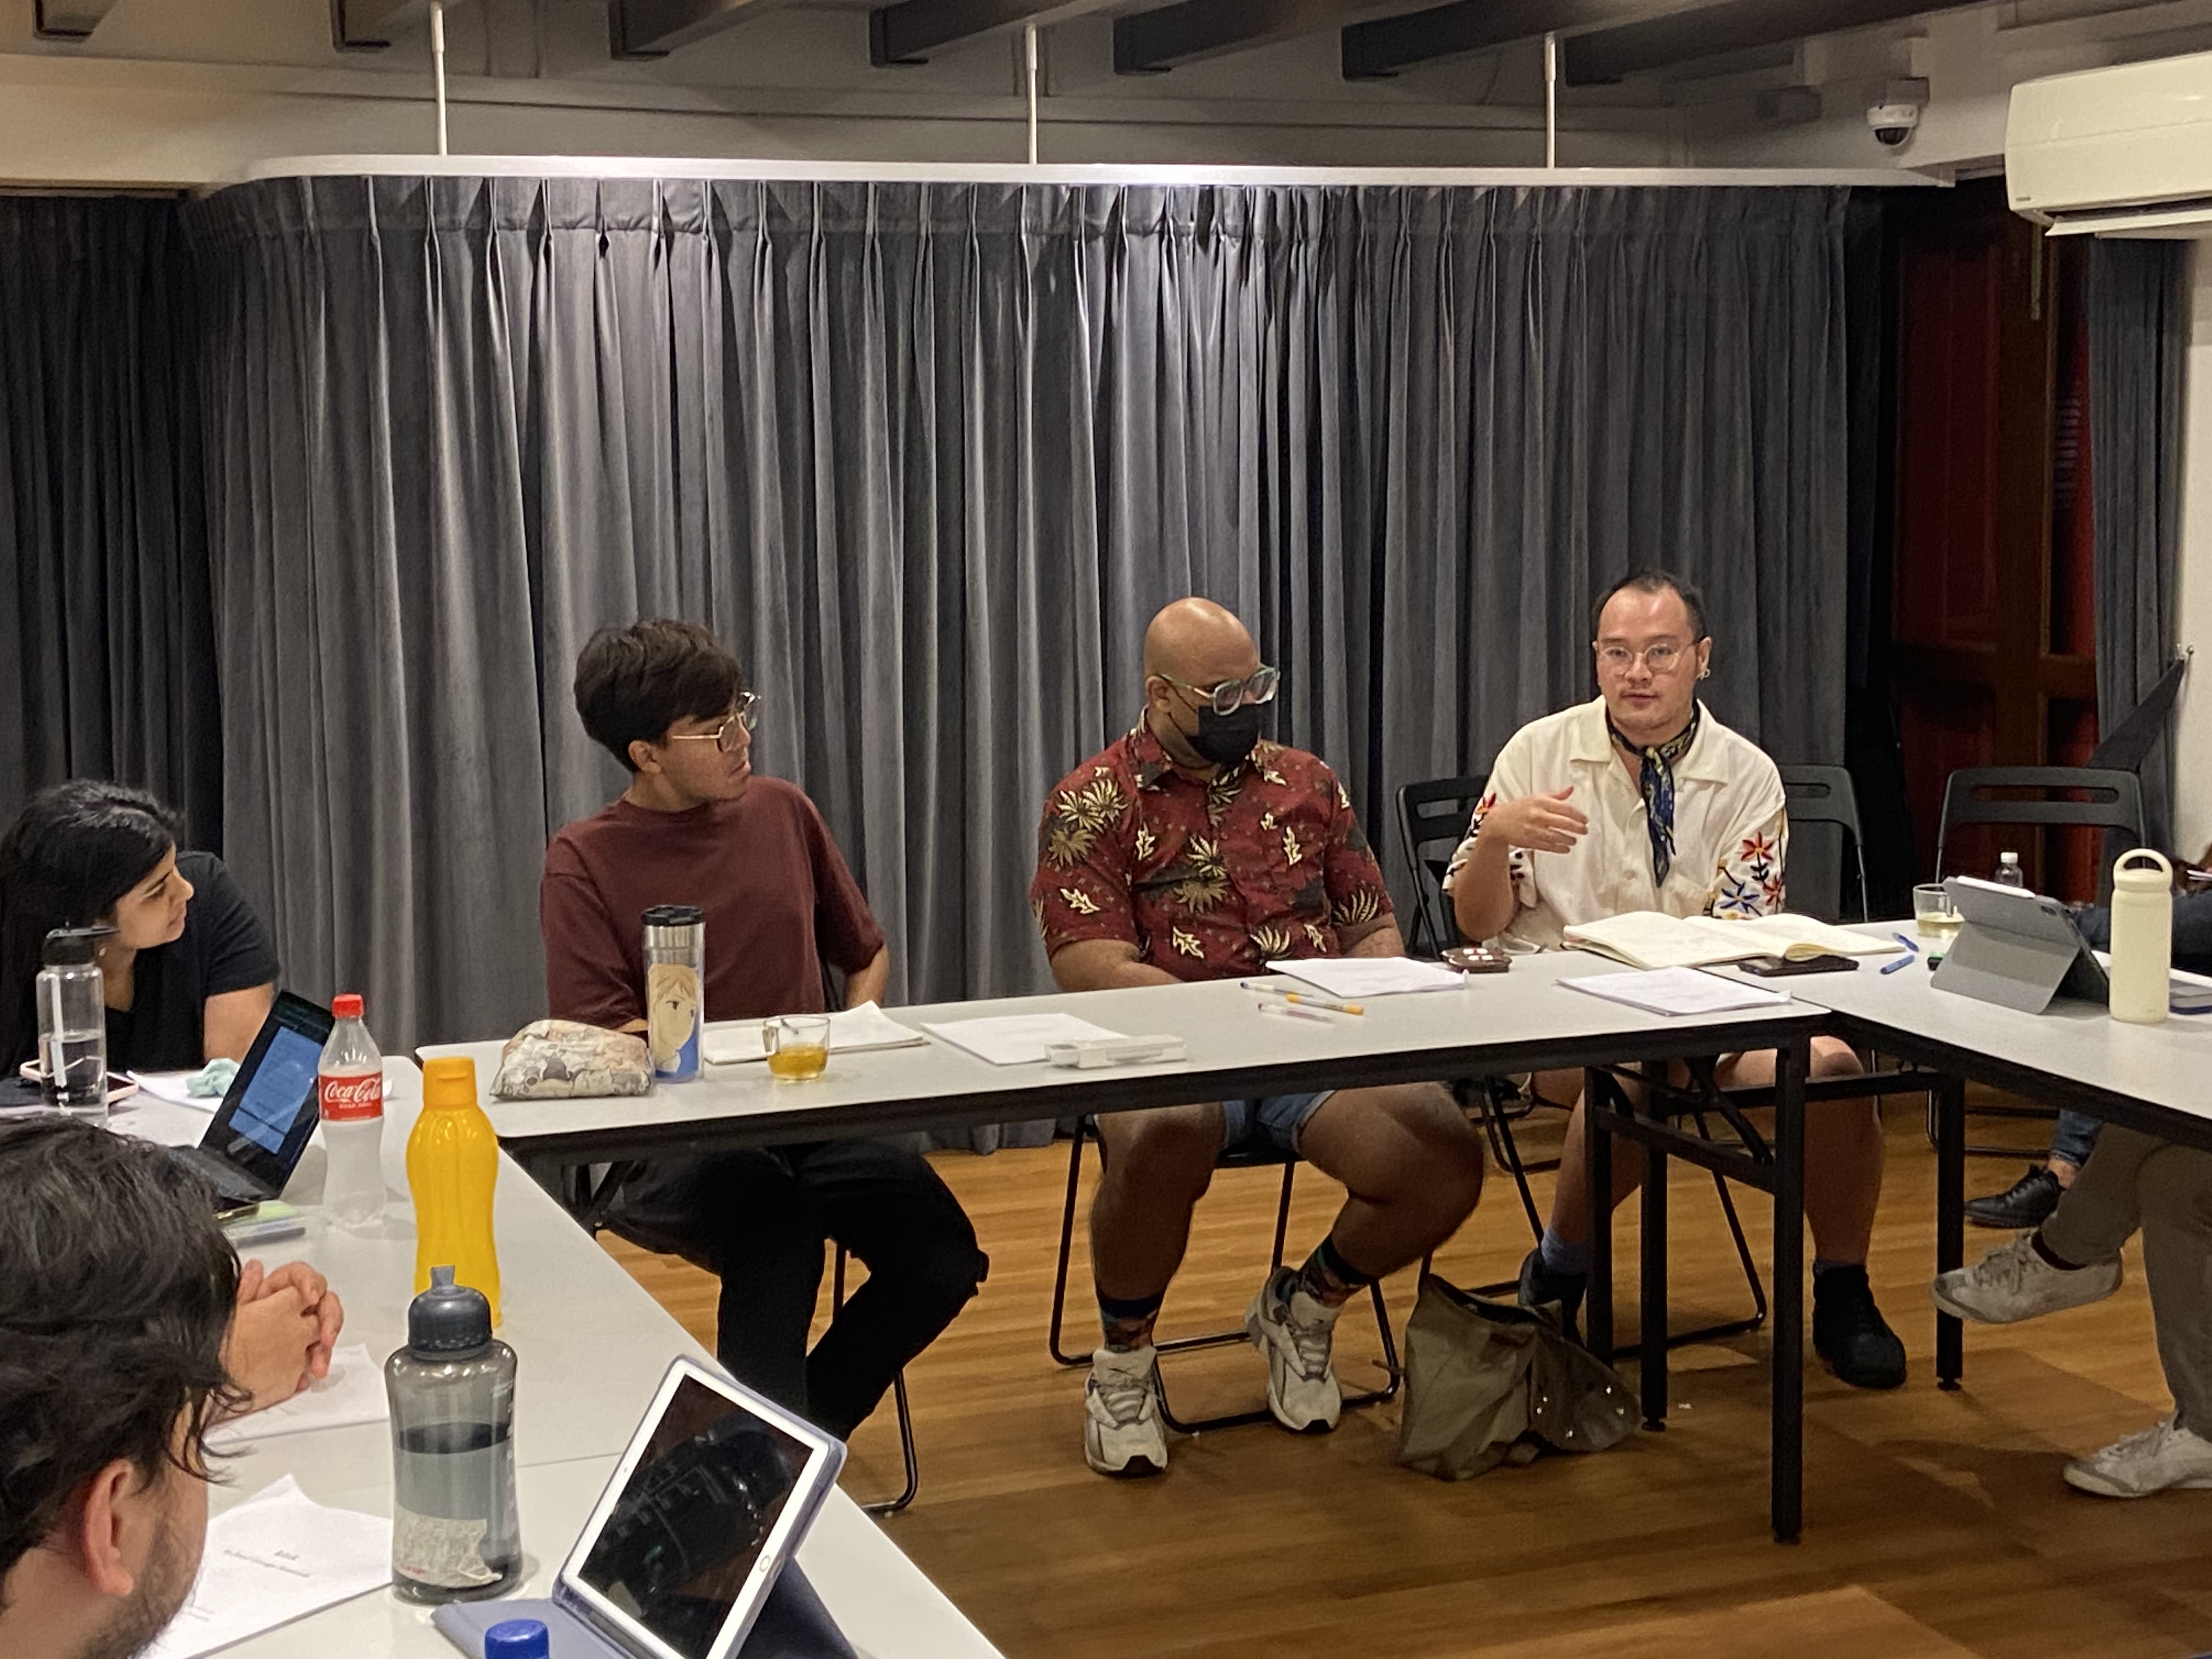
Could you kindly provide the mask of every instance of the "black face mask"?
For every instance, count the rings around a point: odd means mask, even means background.
[[[1261,710],[1259,704],[1242,704],[1234,713],[1224,716],[1207,705],[1197,710],[1197,731],[1188,738],[1193,750],[1205,761],[1218,767],[1235,767],[1249,755],[1259,739]]]

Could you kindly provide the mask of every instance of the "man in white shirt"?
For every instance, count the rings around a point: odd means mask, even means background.
[[[1772,761],[1702,707],[1695,686],[1709,674],[1712,645],[1695,587],[1665,572],[1643,572],[1620,581],[1599,600],[1593,634],[1600,697],[1523,726],[1502,750],[1445,880],[1461,932],[1473,939],[1507,939],[1556,948],[1565,927],[1634,911],[1750,917],[1782,910],[1787,831],[1784,790]],[[1905,1349],[1873,1303],[1864,1266],[1881,1183],[1883,1149],[1879,1121],[1868,1101],[1816,1103],[1807,1112],[1806,1211],[1814,1236],[1814,1349],[1845,1382],[1864,1388],[1895,1388],[1905,1377]],[[1520,1298],[1531,1306],[1556,1302],[1571,1323],[1584,1290],[1589,1248],[1578,1073],[1546,1079],[1546,1098],[1577,1098],[1545,1237],[1522,1265]],[[1729,1056],[1716,1073],[1723,1088],[1771,1084],[1774,1055],[1765,1051]],[[1815,1079],[1853,1075],[1863,1068],[1847,1044],[1822,1037],[1814,1042],[1811,1073]],[[1645,1162],[1639,1148],[1623,1143],[1613,1160],[1614,1206],[1641,1182]]]

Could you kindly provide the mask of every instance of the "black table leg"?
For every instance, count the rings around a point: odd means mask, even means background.
[[[1585,1168],[1589,1190],[1589,1266],[1585,1310],[1585,1338],[1589,1352],[1609,1364],[1613,1353],[1613,1286],[1610,1191],[1611,1139],[1604,1119],[1613,1109],[1610,1092],[1614,1085],[1610,1074],[1594,1068],[1586,1071],[1583,1100]]]
[[[1965,1127],[1964,1079],[1946,1076],[1937,1081],[1932,1091],[1937,1125],[1937,1184],[1936,1271],[1940,1273],[1963,1266]],[[1962,1324],[1956,1317],[1938,1311],[1936,1319],[1936,1372],[1941,1390],[1958,1389],[1963,1372]]]
[[[1802,1505],[1802,1389],[1804,1296],[1804,1087],[1809,1064],[1809,1038],[1799,1037],[1781,1046],[1776,1056],[1774,1241],[1773,1244],[1771,1525],[1777,1542],[1795,1542],[1800,1534]]]
[[[1668,1344],[1667,1206],[1668,1158],[1656,1147],[1646,1149],[1645,1176],[1642,1189],[1641,1303],[1641,1393],[1644,1427],[1655,1431],[1664,1429],[1668,1400]]]

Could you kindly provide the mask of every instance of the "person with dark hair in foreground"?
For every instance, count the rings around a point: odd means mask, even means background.
[[[70,1119],[45,1117],[0,1123],[0,1652],[10,1659],[127,1659],[149,1644],[184,1603],[198,1569],[207,1518],[205,1431],[218,1419],[286,1398],[326,1370],[343,1312],[319,1274],[298,1263],[264,1276],[254,1262],[241,1268],[194,1176],[158,1148]]]
[[[791,783],[752,774],[750,757],[757,703],[733,656],[702,626],[652,619],[595,634],[578,659],[574,696],[586,730],[628,769],[629,787],[599,814],[563,827],[549,848],[540,889],[550,1014],[613,1030],[646,1030],[641,912],[659,904],[698,906],[705,919],[705,1018],[727,1020],[826,1010],[825,962],[842,972],[848,1007],[880,998],[889,977],[889,950],[864,897],[811,801]],[[868,1416],[903,1366],[932,1342],[975,1292],[988,1267],[959,1201],[918,1153],[882,1141],[844,1139],[667,1161],[652,1167],[624,1193],[610,1223],[645,1248],[680,1255],[720,1276],[717,1355],[732,1374],[843,1439]],[[858,1255],[870,1273],[810,1354],[805,1347],[829,1239]]]
[[[1623,579],[1601,596],[1592,622],[1599,697],[1523,726],[1502,750],[1444,882],[1462,933],[1477,941],[1501,938],[1558,949],[1566,927],[1636,911],[1750,917],[1783,910],[1787,830],[1784,788],[1772,760],[1705,709],[1696,687],[1709,674],[1712,646],[1698,590],[1671,573],[1646,570]],[[1882,1177],[1881,1124],[1869,1101],[1815,1103],[1807,1109],[1805,1206],[1814,1239],[1814,1349],[1844,1382],[1863,1388],[1895,1388],[1905,1379],[1905,1351],[1874,1304],[1864,1267]],[[1587,1282],[1589,1223],[1578,1073],[1546,1077],[1538,1088],[1545,1099],[1577,1102],[1565,1141],[1549,1223],[1522,1268],[1521,1298],[1526,1305],[1557,1304],[1571,1327]],[[1753,1052],[1728,1057],[1715,1073],[1723,1088],[1770,1085],[1775,1056]],[[1810,1073],[1816,1079],[1856,1075],[1863,1068],[1846,1043],[1815,1037]],[[1641,1148],[1622,1143],[1613,1156],[1614,1206],[1640,1183],[1645,1165]]]
[[[1047,799],[1031,893],[1054,979],[1067,991],[1207,981],[1262,973],[1273,958],[1404,954],[1382,878],[1343,787],[1319,757],[1261,738],[1261,707],[1273,699],[1278,678],[1237,617],[1195,596],[1174,602],[1153,617],[1143,641],[1144,708],[1133,729],[1066,776]],[[1296,1153],[1346,1187],[1346,1202],[1304,1265],[1272,1271],[1247,1308],[1246,1332],[1267,1362],[1269,1411],[1289,1431],[1328,1432],[1339,1419],[1342,1395],[1333,1366],[1333,1326],[1349,1300],[1446,1241],[1476,1206],[1485,1171],[1482,1140],[1440,1084],[1303,1092],[1098,1115],[1103,1169],[1090,1215],[1093,1272],[1103,1332],[1086,1384],[1085,1448],[1089,1467],[1109,1476],[1162,1474],[1168,1455],[1156,1367],[1155,1322],[1188,1248],[1193,1212],[1224,1150],[1246,1145]]]
[[[49,930],[105,925],[115,930],[99,953],[106,988],[110,1070],[195,1070],[214,1058],[244,1059],[273,1005],[279,964],[265,930],[219,859],[206,852],[179,851],[178,822],[167,807],[145,791],[107,781],[79,778],[53,786],[31,797],[0,843],[0,1058],[9,1068],[33,1055],[37,1037],[33,988]]]

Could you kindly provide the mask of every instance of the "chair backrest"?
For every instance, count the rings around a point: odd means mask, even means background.
[[[1397,793],[1397,823],[1401,853],[1414,887],[1415,908],[1407,944],[1415,954],[1434,954],[1457,942],[1459,935],[1441,885],[1452,854],[1464,836],[1473,811],[1486,787],[1487,773],[1405,784]]]
[[[2140,782],[2134,773],[2119,770],[2069,767],[1984,767],[1957,769],[1947,779],[1938,829],[1936,878],[1945,877],[1945,850],[1954,830],[1967,824],[2076,825],[2119,832],[2142,845],[2148,836]]]
[[[1848,769],[1839,766],[1802,765],[1778,768],[1785,793],[1790,834],[1787,872],[1790,908],[1833,922],[1844,920],[1844,876],[1856,878],[1857,920],[1871,920],[1863,835],[1852,778]],[[1838,831],[1835,859],[1807,855],[1802,831],[1812,826],[1832,826]]]

